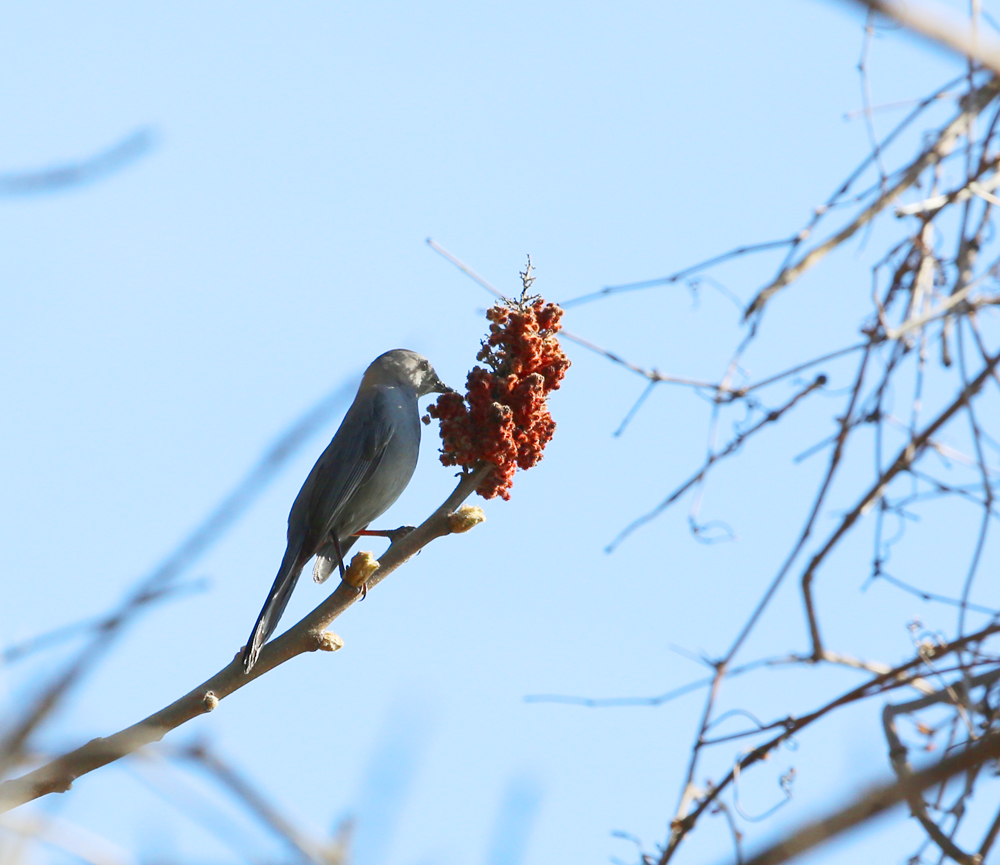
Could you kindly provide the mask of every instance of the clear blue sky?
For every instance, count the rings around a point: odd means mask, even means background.
[[[860,16],[846,5],[794,0],[757,3],[477,4],[7,3],[0,14],[0,171],[46,167],[94,153],[144,124],[156,127],[157,145],[146,157],[102,182],[56,194],[0,199],[0,441],[1,644],[104,610],[193,527],[292,420],[386,349],[405,346],[427,354],[445,380],[458,385],[474,361],[489,296],[423,244],[429,235],[509,292],[528,252],[537,266],[537,289],[555,301],[609,284],[658,276],[736,245],[790,235],[868,149],[864,126],[843,116],[859,107]],[[766,453],[808,448],[826,403],[719,478],[704,507],[739,533],[738,543],[701,546],[688,535],[682,506],[605,556],[603,546],[691,471],[704,453],[706,404],[687,391],[658,389],[622,438],[611,436],[643,387],[638,378],[570,344],[574,365],[551,407],[560,427],[542,464],[516,480],[511,501],[486,503],[487,522],[470,534],[435,543],[334,625],[347,644],[339,654],[303,657],[266,676],[167,740],[203,738],[236,762],[303,826],[326,832],[347,813],[358,816],[357,865],[442,865],[633,861],[634,849],[615,829],[658,843],[673,812],[701,696],[654,708],[587,709],[525,703],[525,694],[656,695],[704,674],[669,646],[721,653],[773,572],[820,470],[819,462],[764,468]],[[191,576],[208,576],[212,589],[145,614],[40,743],[54,749],[119,729],[172,700],[229,661],[248,633],[281,557],[287,507],[340,417],[319,432]],[[716,379],[738,330],[734,306],[718,293],[671,287],[578,308],[566,315],[565,327],[650,368]],[[146,859],[235,863],[240,857],[152,794],[138,768],[112,767],[78,782],[72,795],[31,806],[90,828]],[[796,800],[759,831],[761,839],[812,814],[831,788],[840,796],[889,772],[872,704],[777,757],[742,789],[746,810],[761,813],[780,796],[775,778],[791,764],[798,770]],[[861,307],[843,301],[864,302],[868,264],[851,251],[775,313],[776,328],[798,315],[808,326],[750,361],[759,374],[849,337]],[[876,40],[872,68],[876,103],[919,96],[961,70],[958,63],[891,32]],[[906,616],[946,614],[874,592],[850,594],[834,634],[886,661],[907,653]],[[452,489],[429,429],[415,480],[384,522],[417,523]],[[898,861],[918,832],[900,824],[815,857],[829,862]],[[782,596],[751,652],[804,646],[797,595]],[[802,709],[857,677],[838,671],[821,680],[804,675],[760,679],[779,707],[789,687],[800,688]],[[54,652],[0,677],[9,712],[60,656]],[[681,862],[713,862],[731,850],[718,817],[693,836]],[[747,299],[776,260],[730,265],[718,277]],[[246,858],[285,855],[271,835],[241,828]],[[326,591],[304,579],[291,603],[287,624],[315,605]],[[884,604],[898,604],[894,632],[855,634]],[[734,706],[755,697],[735,688]]]

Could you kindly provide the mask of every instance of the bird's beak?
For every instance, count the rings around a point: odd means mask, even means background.
[[[429,392],[442,393],[452,393],[457,391],[445,384],[436,376],[432,387]]]

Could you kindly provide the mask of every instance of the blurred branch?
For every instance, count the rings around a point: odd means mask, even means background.
[[[107,738],[98,738],[17,779],[0,783],[0,813],[49,793],[67,791],[75,779],[161,738],[169,731],[194,718],[213,710],[219,701],[270,670],[305,652],[321,650],[333,651],[340,647],[339,638],[325,632],[330,624],[361,597],[363,590],[342,582],[327,599],[281,636],[265,645],[257,664],[249,674],[244,673],[240,650],[227,666],[175,702],[135,724]],[[463,476],[450,496],[420,527],[393,542],[379,562],[379,568],[367,581],[368,591],[434,539],[452,534],[451,515],[466,498],[473,493],[493,467],[487,465]]]
[[[940,4],[901,2],[897,0],[851,0],[856,5],[863,6],[901,24],[915,34],[939,46],[976,61],[996,73],[1000,73],[1000,41],[994,38],[985,37],[978,28],[970,27],[967,19],[960,18]]]
[[[65,642],[83,634],[99,631],[109,626],[110,618],[98,616],[88,618],[62,626],[6,647],[0,654],[0,661],[4,664],[12,664],[30,655],[47,649]],[[171,599],[178,599],[208,590],[208,579],[199,579],[166,587],[150,593],[149,602]]]
[[[137,865],[138,860],[127,851],[105,838],[81,826],[54,815],[26,812],[22,812],[15,815],[5,815],[0,821],[0,829],[47,846],[68,855],[71,861],[77,861],[91,865]],[[28,857],[18,858],[4,859],[13,863],[39,861]]]
[[[150,746],[134,753],[118,764],[124,772],[192,824],[198,827],[232,852],[238,862],[259,863],[260,838],[247,831],[246,821],[232,812],[212,795],[197,783],[189,766],[181,767],[167,757],[167,748]],[[171,822],[159,807],[157,823],[168,828]],[[12,813],[12,817],[22,813],[23,809]],[[303,861],[300,856],[295,856],[295,861]]]
[[[345,860],[345,851],[342,838],[321,841],[311,838],[299,829],[277,809],[260,790],[232,765],[202,743],[196,743],[182,748],[176,752],[177,756],[195,763],[216,780],[266,826],[309,862],[325,865],[342,865]]]
[[[15,197],[57,191],[93,182],[118,171],[147,154],[156,143],[156,135],[153,127],[142,127],[107,149],[87,159],[37,171],[13,172],[0,174],[0,196]]]

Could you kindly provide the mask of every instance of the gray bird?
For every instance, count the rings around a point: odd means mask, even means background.
[[[276,577],[243,653],[243,668],[248,674],[258,659],[262,646],[274,631],[305,564],[317,555],[314,576],[320,583],[338,566],[343,577],[343,555],[358,540],[355,536],[390,507],[406,487],[417,465],[420,436],[418,397],[452,390],[443,384],[426,358],[410,350],[396,349],[381,355],[367,368],[357,394],[338,431],[312,469],[289,512],[286,549]]]

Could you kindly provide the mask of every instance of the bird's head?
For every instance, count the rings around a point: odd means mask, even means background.
[[[366,370],[364,381],[371,384],[405,384],[415,388],[418,397],[428,394],[449,392],[453,390],[442,382],[428,360],[418,353],[403,349],[395,349],[380,355]]]

